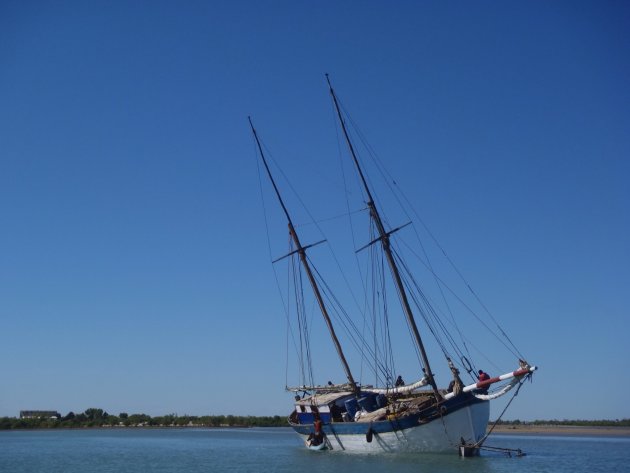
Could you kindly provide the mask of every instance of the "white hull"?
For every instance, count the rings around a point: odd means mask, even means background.
[[[463,438],[467,444],[474,444],[485,436],[489,415],[489,402],[482,402],[469,405],[438,419],[426,424],[420,424],[406,429],[373,434],[372,441],[368,442],[365,433],[355,434],[346,434],[334,433],[334,423],[330,432],[327,428],[326,436],[330,450],[363,453],[402,452],[423,452],[427,453],[456,452]],[[308,435],[299,435],[306,442]],[[365,424],[365,431],[369,429],[369,424]]]

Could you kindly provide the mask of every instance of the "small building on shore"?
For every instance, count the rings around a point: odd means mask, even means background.
[[[58,419],[61,418],[61,414],[57,411],[37,410],[20,410],[20,419],[47,418],[54,418]]]

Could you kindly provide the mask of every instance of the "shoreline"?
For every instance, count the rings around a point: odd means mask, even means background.
[[[507,435],[538,436],[588,437],[630,437],[630,427],[600,426],[576,426],[554,425],[532,425],[523,424],[519,425],[496,425],[490,434]],[[232,429],[273,428],[289,428],[289,426],[271,426],[263,427],[239,425],[226,426],[186,425],[177,426],[173,425],[138,426],[140,425],[121,426],[117,425],[113,426],[104,425],[102,426],[68,426],[51,428],[51,427],[42,428],[42,427],[10,429],[0,429],[0,432],[19,431],[75,430],[133,430],[200,429]]]
[[[498,425],[492,430],[492,434],[523,435],[564,436],[598,436],[621,437],[630,437],[630,427],[571,426],[553,425]]]

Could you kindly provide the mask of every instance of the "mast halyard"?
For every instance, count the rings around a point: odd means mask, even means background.
[[[375,224],[379,234],[379,238],[394,280],[406,318],[412,330],[415,341],[426,370],[425,374],[438,402],[443,396],[440,394],[431,369],[424,345],[417,326],[400,274],[399,270],[392,253],[390,239],[391,232],[387,232],[385,228],[358,160],[353,145],[346,128],[336,95],[330,81],[328,74],[326,74],[326,78],[335,107],[340,124],[351,155],[360,178],[368,198],[367,205],[369,209],[371,218]]]
[[[259,139],[250,117],[248,119],[262,160],[266,171],[288,222],[289,233],[294,243],[301,262],[311,286],[332,339],[348,380],[353,392],[358,396],[360,391],[353,377],[339,341],[336,334],[318,285],[313,275],[310,265],[306,256],[306,247],[302,246],[297,233],[294,227],[289,213],[285,205],[268,165]]]

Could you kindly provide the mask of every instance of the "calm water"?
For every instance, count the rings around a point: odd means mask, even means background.
[[[301,470],[311,473],[432,472],[441,473],[460,472],[471,473],[500,472],[521,473],[543,472],[564,473],[596,472],[617,473],[630,472],[630,438],[545,437],[497,435],[490,438],[488,444],[494,446],[520,448],[528,454],[520,458],[509,458],[501,454],[485,453],[479,458],[462,459],[455,455],[366,456],[327,452],[314,452],[303,449],[296,436],[288,429],[211,429],[118,430],[0,431],[0,473],[43,472],[85,473],[100,472],[296,472]]]

